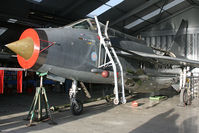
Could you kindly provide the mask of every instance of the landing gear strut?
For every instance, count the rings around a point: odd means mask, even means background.
[[[191,103],[191,86],[190,79],[187,79],[187,71],[186,73],[187,68],[183,68],[180,76],[180,91],[181,89],[180,94],[180,103],[178,105],[183,107],[187,105],[190,105]]]
[[[77,88],[77,82],[75,79],[72,84],[72,86],[69,92],[70,100],[70,108],[73,115],[80,115],[82,113],[83,109],[83,105],[81,101],[77,99],[76,100],[76,95],[78,91]]]
[[[188,91],[185,87],[184,89],[181,89],[180,96],[180,104],[178,104],[182,106],[189,105],[191,104],[191,97],[188,93]]]

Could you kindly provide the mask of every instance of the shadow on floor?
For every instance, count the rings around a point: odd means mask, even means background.
[[[52,115],[54,119],[54,120],[58,125],[68,123],[66,122],[71,122],[76,120],[81,119],[85,117],[88,117],[92,115],[105,112],[110,109],[114,107],[114,105],[113,104],[103,103],[102,104],[98,104],[90,106],[84,108],[84,111],[82,115],[78,116],[73,116],[68,108],[63,112],[54,112]],[[22,120],[28,115],[21,115],[17,117],[14,117],[6,119],[0,120],[0,131],[5,130],[12,130],[12,132],[28,132],[32,131],[45,129],[47,128],[51,128],[52,126],[53,125],[47,124],[40,126],[41,123],[36,123],[36,126],[30,127],[28,127],[24,126],[30,122],[28,121]],[[49,121],[48,121],[44,123],[51,122]]]
[[[184,120],[182,124],[180,126],[176,125],[176,120],[177,120],[179,116],[178,114],[174,114],[174,109],[172,109],[164,113],[162,113],[149,120],[149,121],[137,128],[131,131],[130,133],[189,133],[187,132],[194,133],[198,133],[197,125],[196,120],[197,120],[197,116],[195,117],[191,117],[188,119]]]

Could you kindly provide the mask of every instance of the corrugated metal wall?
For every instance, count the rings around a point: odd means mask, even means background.
[[[147,30],[143,32],[140,33],[140,36],[141,34],[143,40],[145,40],[148,46],[152,46],[158,48],[165,49],[163,50],[168,50],[171,46],[177,31],[183,19],[188,21],[188,26],[186,43],[185,50],[183,50],[187,53],[184,53],[187,58],[192,59],[199,60],[199,16],[198,18],[199,7],[193,7],[191,8],[185,9],[185,10],[179,13],[177,13],[173,15],[169,18],[153,26]]]
[[[158,31],[157,33],[153,32],[153,36],[147,35],[146,36],[146,32],[142,38],[142,39],[146,41],[147,45],[150,46],[161,49],[166,50],[170,49],[171,46],[174,39],[175,35],[171,34],[166,35],[164,34],[160,34]],[[187,37],[186,41],[187,40],[186,44],[187,44],[185,52],[187,53],[184,53],[188,59],[190,59],[199,60],[199,34],[198,32],[193,32],[193,30],[194,29],[192,29],[188,31]],[[194,33],[190,33],[191,31]],[[199,29],[196,30],[199,31]],[[194,31],[196,31],[195,29]]]

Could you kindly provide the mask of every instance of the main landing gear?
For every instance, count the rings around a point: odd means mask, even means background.
[[[77,85],[77,81],[75,79],[72,83],[72,86],[69,92],[70,100],[70,108],[73,115],[80,115],[82,113],[83,109],[83,105],[81,101],[76,98],[76,95],[78,91]]]
[[[189,90],[187,88],[183,88],[182,90],[181,88],[180,97],[180,102],[179,106],[182,106],[183,107],[187,105],[191,105],[191,95],[189,94]]]
[[[181,87],[180,94],[180,103],[178,105],[183,107],[187,105],[190,105],[192,100],[191,91],[191,84],[190,80],[192,80],[187,78],[187,73],[185,67],[182,71],[181,75],[180,76],[180,89]]]

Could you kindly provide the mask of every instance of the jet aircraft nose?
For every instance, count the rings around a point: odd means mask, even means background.
[[[21,35],[19,40],[6,45],[6,47],[7,47],[11,50],[17,54],[17,59],[21,67],[25,69],[29,69],[29,68],[33,67],[37,60],[39,56],[40,50],[40,39],[38,34],[36,30],[31,28],[27,29],[21,34]]]
[[[28,37],[8,44],[6,45],[5,46],[7,47],[15,53],[20,56],[27,60],[32,56],[34,48],[34,43],[32,39],[33,38]]]

